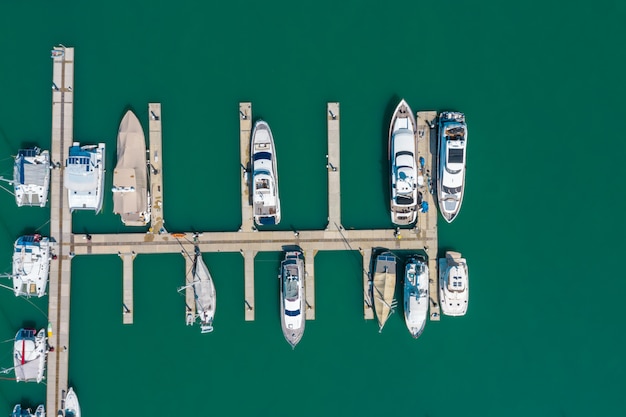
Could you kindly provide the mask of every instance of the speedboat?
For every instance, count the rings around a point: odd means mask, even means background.
[[[440,297],[440,302],[443,314],[451,316],[462,316],[466,314],[468,303],[469,294],[468,281],[468,267],[465,259],[461,257],[461,254],[457,252],[447,251],[445,259],[439,259],[439,275]]]
[[[420,256],[413,256],[407,260],[405,268],[404,291],[404,306],[405,320],[408,330],[414,338],[418,338],[422,333],[425,326],[429,304],[429,270],[425,259]]]
[[[216,292],[213,280],[200,252],[199,248],[196,245],[192,270],[192,281],[188,286],[182,287],[179,291],[190,286],[193,289],[195,302],[196,312],[195,316],[189,312],[187,316],[187,325],[193,325],[198,318],[200,322],[201,333],[208,333],[213,331],[213,323],[216,306]]]
[[[10,417],[45,417],[45,408],[43,404],[39,405],[34,413],[32,412],[30,408],[22,408],[20,404],[16,404]]]
[[[379,326],[379,332],[381,332],[386,322],[393,310],[396,280],[396,257],[390,252],[384,252],[376,257],[372,290],[372,294],[374,302],[374,306]]]
[[[65,406],[63,414],[64,414],[64,417],[80,417],[81,415],[80,404],[79,406],[78,398],[75,392],[71,386],[67,391],[65,398]]]
[[[19,207],[24,206],[36,206],[45,207],[47,202],[50,179],[50,156],[49,151],[42,151],[37,147],[24,149],[19,150],[15,159],[14,170],[14,178],[13,183],[16,202]]]
[[[64,185],[68,191],[68,203],[70,211],[79,210],[94,210],[97,214],[102,208],[103,196],[105,160],[105,144],[91,145],[80,146],[79,142],[74,142],[69,149],[69,155],[66,161],[64,176]]]
[[[16,296],[24,296],[28,297],[33,296],[41,297],[45,295],[49,274],[51,254],[51,247],[55,240],[37,234],[21,236],[17,239],[14,244],[12,276],[13,280],[13,288]]]
[[[148,189],[148,169],[147,165],[145,136],[141,124],[136,116],[132,111],[128,110],[120,123],[117,140],[117,163],[113,177],[113,201],[115,214],[120,214],[122,222],[127,226],[145,226],[150,220],[150,199]]]
[[[281,322],[282,329],[284,336],[293,349],[298,344],[302,337],[305,329],[305,313],[306,309],[305,290],[305,277],[304,258],[303,253],[299,250],[294,250],[285,252],[285,257],[281,264],[280,277],[280,300]]]
[[[464,114],[459,112],[442,112],[439,117],[439,127],[438,131],[439,137],[438,172],[437,187],[439,207],[442,215],[449,224],[459,213],[464,193],[466,162],[467,128]]]
[[[417,182],[418,176],[416,160],[416,122],[412,112],[406,101],[402,100],[395,109],[391,120],[389,132],[389,154],[391,174],[391,218],[393,223],[397,225],[409,225],[415,222],[417,215],[418,197]]]
[[[34,381],[38,383],[44,379],[44,375],[47,350],[47,345],[46,330],[42,329],[37,332],[35,329],[20,329],[17,333],[14,340],[14,369],[16,381],[30,382]]]
[[[253,174],[252,179],[252,196],[254,220],[257,225],[278,225],[281,219],[280,203],[278,185],[277,164],[273,136],[269,126],[265,121],[259,120],[255,124],[252,134],[251,152],[252,170]]]

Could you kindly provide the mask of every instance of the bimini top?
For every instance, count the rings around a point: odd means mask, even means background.
[[[24,206],[37,206],[44,207],[47,203],[50,178],[50,156],[48,151],[42,151],[37,147],[33,148],[21,149],[15,159],[14,170],[14,190],[16,202],[19,207]]]
[[[105,143],[100,143],[96,145],[80,146],[79,142],[75,142],[69,149],[69,155],[66,161],[66,165],[64,175],[64,185],[68,192],[69,207],[71,211],[76,210],[93,210],[97,213],[101,210],[103,198]]]
[[[114,213],[120,214],[122,222],[127,226],[145,226],[150,220],[150,208],[148,190],[147,167],[145,136],[141,125],[135,114],[129,109],[122,120],[119,127],[117,142],[117,163],[113,178],[113,193]]]

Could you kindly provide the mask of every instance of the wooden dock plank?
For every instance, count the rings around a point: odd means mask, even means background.
[[[148,107],[149,113],[149,152],[150,174],[150,182],[151,204],[152,208],[150,226],[149,230],[153,233],[161,233],[164,231],[163,198],[163,182],[162,125],[161,103],[149,103]]]
[[[254,229],[251,195],[249,187],[251,179],[251,167],[250,160],[251,150],[252,110],[252,106],[250,102],[240,102],[239,107],[240,131],[240,158],[242,170],[241,183],[241,196],[242,218],[242,224],[240,230],[245,231],[249,231]]]
[[[134,301],[133,288],[133,261],[135,257],[135,252],[130,253],[126,252],[123,253],[119,252],[123,262],[123,304],[122,308],[123,324],[133,324],[134,314],[134,306],[133,299]]]
[[[342,228],[341,217],[341,203],[340,198],[341,194],[340,187],[340,111],[338,102],[328,102],[327,107],[328,153],[327,158],[328,184],[328,196],[329,212],[327,229]]]
[[[315,284],[314,261],[315,255],[318,250],[305,250],[305,270],[306,274],[305,281],[305,296],[307,308],[306,311],[306,320],[315,320]]]
[[[433,111],[422,111],[417,113],[417,142],[418,158],[424,158],[425,163],[421,174],[424,178],[424,182],[420,189],[424,199],[428,204],[429,208],[426,213],[418,212],[417,233],[425,243],[423,249],[427,252],[429,260],[429,285],[430,307],[430,320],[435,321],[440,320],[440,315],[437,262],[436,261],[438,244],[437,235],[437,208],[433,186],[435,174],[437,145],[436,131],[433,127],[436,123],[437,112]],[[432,248],[432,252],[428,250]]]
[[[254,278],[254,259],[256,254],[255,250],[248,249],[242,251],[244,258],[244,297],[245,319],[247,321],[253,321],[255,317],[254,309],[255,303]]]
[[[364,320],[373,320],[374,318],[373,304],[371,296],[371,290],[372,280],[370,268],[371,264],[372,246],[366,246],[368,249],[360,251],[363,259],[363,263],[362,272],[363,280]]]
[[[194,320],[196,315],[196,308],[195,297],[193,289],[194,288],[190,285],[193,281],[193,267],[194,259],[190,256],[191,252],[184,250],[181,252],[185,260],[185,269],[186,273],[185,276],[186,278],[184,283],[185,289],[185,301],[186,305],[185,312],[185,320],[186,324],[189,324],[188,318],[190,314]]]

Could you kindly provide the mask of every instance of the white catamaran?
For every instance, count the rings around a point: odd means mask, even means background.
[[[192,281],[186,286],[179,289],[179,291],[189,288],[193,289],[196,311],[195,315],[188,311],[187,318],[187,325],[193,325],[198,318],[200,322],[201,333],[208,333],[213,331],[213,323],[216,307],[216,292],[214,283],[210,273],[205,263],[202,258],[202,254],[196,245],[192,270]]]
[[[44,375],[47,351],[47,346],[46,329],[42,329],[38,331],[31,329],[20,329],[17,333],[14,340],[14,369],[16,381],[32,382],[34,381],[38,383],[44,379]]]
[[[451,316],[462,316],[466,314],[468,306],[469,292],[469,280],[467,263],[460,253],[447,250],[445,259],[439,259],[439,272],[440,302],[443,314]]]
[[[396,282],[396,257],[390,252],[384,252],[376,257],[372,289],[372,297],[374,301],[374,306],[379,326],[379,332],[381,332],[387,320],[393,311],[394,298]]]
[[[252,134],[251,152],[252,174],[252,195],[254,222],[258,225],[276,225],[280,223],[281,216],[276,156],[273,136],[269,126],[265,121],[259,120],[255,124]]]
[[[51,246],[55,243],[53,239],[36,234],[21,236],[14,243],[12,276],[13,280],[13,289],[16,296],[24,296],[28,297],[33,296],[41,297],[45,295],[49,274],[51,256]]]
[[[45,408],[43,404],[39,405],[36,409],[34,413],[32,412],[30,408],[22,408],[21,404],[15,405],[10,417],[45,417]]]
[[[391,120],[389,132],[389,155],[391,174],[391,218],[393,223],[397,225],[409,225],[415,222],[417,215],[418,197],[419,193],[417,189],[418,174],[416,160],[416,122],[412,111],[404,99],[396,107]]]
[[[300,341],[304,333],[306,320],[305,277],[304,258],[303,254],[299,249],[285,252],[285,257],[281,264],[279,279],[280,283],[280,300],[281,322],[282,329],[284,336],[293,349]]]
[[[68,203],[70,211],[79,210],[93,210],[97,213],[101,211],[103,199],[103,190],[105,177],[104,173],[105,165],[105,144],[80,146],[79,142],[74,142],[69,149],[69,155],[66,161],[64,176],[64,185],[68,191]]]
[[[113,192],[114,214],[120,214],[122,222],[127,226],[145,226],[150,220],[151,211],[148,187],[146,150],[145,137],[141,124],[136,116],[132,111],[128,110],[120,123],[117,141],[117,162],[113,178]]]
[[[48,150],[42,151],[37,147],[24,149],[19,150],[14,162],[14,176],[13,183],[16,202],[19,207],[24,206],[34,206],[45,207],[47,202],[50,179],[50,155]]]
[[[445,220],[449,223],[455,219],[460,210],[464,194],[466,163],[467,129],[464,114],[459,112],[442,112],[439,117],[439,144],[437,190],[438,194],[438,201],[441,213]]]

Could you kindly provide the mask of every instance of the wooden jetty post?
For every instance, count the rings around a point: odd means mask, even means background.
[[[433,181],[437,174],[434,170],[436,166],[437,138],[435,128],[437,113],[433,111],[417,112],[417,138],[418,166],[421,167],[420,157],[424,159],[424,165],[420,172],[423,177],[423,184],[419,190],[422,194],[423,201],[427,203],[429,208],[426,213],[419,212],[416,227],[416,233],[424,243],[424,249],[427,253],[429,270],[430,321],[440,321],[439,290],[438,286],[437,251],[438,246],[437,227],[437,207],[435,199]]]
[[[133,261],[136,255],[135,252],[121,252],[120,250],[119,255],[122,259],[123,263],[123,306],[122,310],[123,320],[123,324],[133,324],[134,301],[133,288]]]
[[[251,151],[252,109],[251,102],[240,102],[239,107],[240,133],[240,158],[242,170],[241,183],[241,196],[242,218],[242,223],[240,231],[249,231],[254,229],[252,201],[251,192],[249,188],[252,175],[252,161],[250,161]]]
[[[329,102],[327,105],[327,125],[328,149],[327,160],[328,182],[328,196],[329,212],[327,230],[342,229],[341,222],[340,179],[340,111],[338,102]]]
[[[254,309],[255,303],[254,280],[254,260],[256,253],[256,251],[249,249],[245,250],[240,250],[244,257],[244,296],[245,318],[246,321],[254,321],[255,316]]]
[[[315,255],[318,250],[310,249],[305,250],[305,251],[305,289],[306,311],[306,320],[315,320],[315,284],[314,261]]]
[[[149,103],[148,107],[149,113],[149,159],[150,183],[151,203],[152,207],[150,231],[153,233],[161,233],[164,231],[163,198],[163,174],[162,169],[163,165],[162,158],[162,136],[161,103]]]
[[[49,303],[48,318],[53,330],[48,342],[55,350],[48,353],[47,368],[46,406],[49,414],[58,414],[68,385],[70,312],[71,260],[74,255],[71,214],[68,208],[68,196],[63,184],[63,168],[68,151],[73,141],[74,48],[59,46],[53,49],[52,120],[51,154],[52,162],[56,168],[51,171],[50,196],[50,234],[57,242],[57,258],[51,261],[49,277]]]

